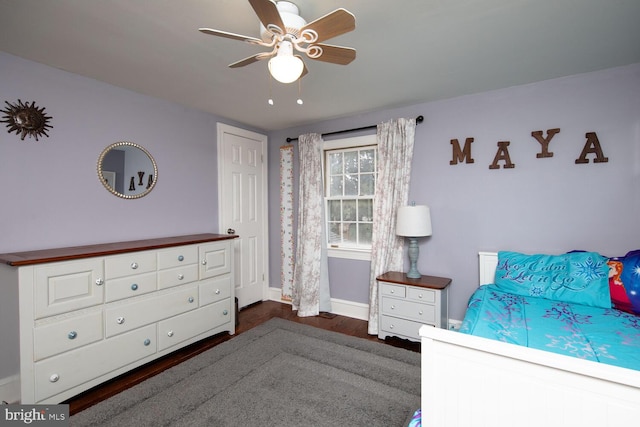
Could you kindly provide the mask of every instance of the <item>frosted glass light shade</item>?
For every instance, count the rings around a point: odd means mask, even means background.
[[[272,76],[278,81],[282,83],[291,83],[297,80],[301,75],[303,71],[304,65],[301,59],[295,56],[285,54],[283,55],[279,54],[269,60],[269,69]]]
[[[432,236],[432,230],[429,206],[424,205],[417,205],[413,206],[404,206],[399,208],[397,214],[396,235],[407,237],[417,237]]]

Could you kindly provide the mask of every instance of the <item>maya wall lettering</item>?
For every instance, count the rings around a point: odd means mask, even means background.
[[[575,161],[576,164],[582,164],[589,163],[589,155],[593,155],[593,163],[603,163],[608,162],[608,158],[604,156],[602,148],[598,138],[595,132],[588,132],[585,134],[586,140],[580,155]],[[462,149],[458,139],[452,139],[450,142],[452,146],[452,159],[449,165],[455,165],[462,163],[470,164],[475,162],[472,156],[472,143],[475,141],[473,137],[466,138]],[[540,145],[540,152],[536,154],[536,158],[546,158],[553,157],[554,153],[550,149],[550,144],[554,136],[560,133],[560,127],[546,130],[546,135],[542,130],[532,131],[531,135]],[[496,143],[498,148],[494,157],[493,162],[489,165],[489,169],[499,169],[502,164],[502,168],[507,169],[515,168],[515,164],[512,160],[508,148],[511,141],[500,141]]]

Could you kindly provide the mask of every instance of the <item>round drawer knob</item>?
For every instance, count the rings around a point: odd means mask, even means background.
[[[225,309],[223,312],[223,315],[226,315],[224,316],[228,315],[228,310]]]
[[[189,304],[190,303],[193,303],[194,301],[194,297],[190,296],[188,299]]]
[[[76,331],[72,331],[68,333],[68,338],[72,340],[76,338],[78,334],[77,333]]]
[[[184,256],[183,255],[179,255],[177,259],[178,259],[178,261],[182,262],[184,260]]]
[[[151,342],[150,339],[146,338],[148,339],[145,339],[143,343],[145,346],[149,346]]]
[[[168,331],[167,334],[167,336],[172,337],[173,337],[174,333],[173,331]]]
[[[177,278],[179,279],[177,280],[182,280],[184,279],[184,275],[182,274],[178,274]]]
[[[423,297],[422,293],[421,295],[420,293],[418,296],[419,299],[422,299]]]
[[[393,290],[391,290],[390,293],[393,294],[396,292]]]
[[[390,307],[393,311],[395,309],[395,305],[393,305]]]
[[[206,265],[207,263],[207,261],[206,260],[202,260],[201,263],[202,265]]]
[[[60,378],[58,374],[52,374],[49,379],[49,381],[53,383],[57,382]]]
[[[420,312],[419,310],[419,315],[422,315],[423,313],[422,309]]]
[[[132,263],[131,264],[131,268],[133,269],[137,269],[139,267],[138,263],[134,262]]]
[[[221,293],[220,289],[216,289],[215,294],[218,295]]]
[[[95,281],[96,285],[100,286],[104,284],[104,280],[101,278],[99,278]]]
[[[394,325],[392,325],[394,324],[390,325],[390,329],[394,329]]]
[[[125,322],[125,318],[123,317],[118,317],[116,320],[117,324],[123,324]]]
[[[138,285],[134,283],[134,284],[131,285],[131,290],[136,291],[138,289]]]

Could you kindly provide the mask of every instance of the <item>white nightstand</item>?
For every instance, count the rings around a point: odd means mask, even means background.
[[[447,278],[423,275],[418,279],[407,278],[406,273],[396,272],[388,272],[377,277],[378,285],[379,317],[378,338],[383,339],[388,336],[396,336],[414,341],[420,341],[419,328],[423,325],[429,325],[442,328],[447,328],[448,320],[448,289],[451,279]]]

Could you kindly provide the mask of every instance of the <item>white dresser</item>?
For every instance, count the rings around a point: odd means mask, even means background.
[[[451,279],[424,275],[417,279],[407,278],[406,274],[401,272],[387,272],[377,278],[378,284],[378,301],[379,305],[378,338],[383,339],[389,336],[394,336],[415,341],[420,341],[419,329],[423,324],[441,328],[447,328],[448,320],[448,289]]]
[[[237,236],[202,234],[170,238],[0,255],[0,280],[3,286],[19,287],[20,369],[21,403],[58,403],[131,369],[209,336],[222,332],[235,333],[235,323],[232,239]]]

